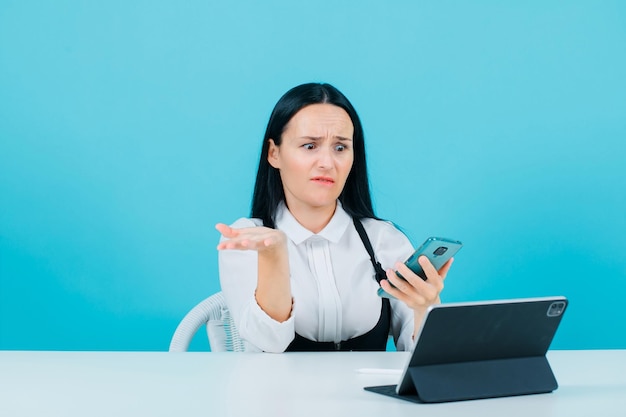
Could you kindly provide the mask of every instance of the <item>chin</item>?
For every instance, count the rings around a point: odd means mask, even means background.
[[[330,206],[335,207],[337,199],[338,198],[333,198],[335,199],[319,201],[320,200],[309,203],[312,207],[319,208],[329,207]]]

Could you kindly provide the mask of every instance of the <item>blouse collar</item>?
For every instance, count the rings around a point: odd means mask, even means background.
[[[337,201],[336,210],[329,222],[319,233],[315,234],[301,225],[295,218],[282,201],[277,208],[276,215],[276,227],[284,232],[290,240],[291,240],[297,245],[314,236],[321,237],[331,242],[336,243],[338,242],[348,226],[352,221],[350,216],[343,210],[341,202]]]

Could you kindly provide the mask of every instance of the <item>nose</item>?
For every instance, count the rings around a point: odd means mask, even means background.
[[[321,169],[330,169],[333,165],[333,156],[332,149],[326,146],[321,148],[319,153],[318,154],[318,167]]]

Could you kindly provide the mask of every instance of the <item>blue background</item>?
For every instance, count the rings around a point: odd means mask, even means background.
[[[278,1],[0,1],[0,349],[127,350],[166,350],[177,323],[192,306],[218,289],[215,222],[230,222],[248,214],[262,135],[273,105],[286,90],[303,82],[326,80],[348,95],[362,117],[365,130],[376,213],[399,224],[416,245],[429,235],[447,236],[465,241],[446,283],[444,302],[563,294],[572,301],[552,348],[626,348],[624,300],[626,283],[626,3],[619,1],[325,1],[305,2]],[[194,349],[206,349],[206,336],[194,339]]]

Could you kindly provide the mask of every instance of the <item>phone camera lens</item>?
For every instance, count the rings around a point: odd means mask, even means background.
[[[440,246],[434,251],[434,255],[439,256],[443,255],[448,249],[447,247]]]

